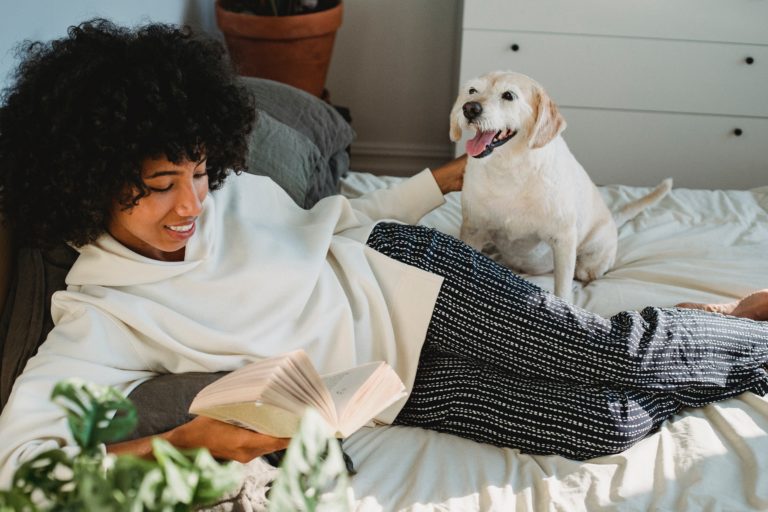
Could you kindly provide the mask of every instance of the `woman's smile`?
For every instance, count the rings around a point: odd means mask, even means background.
[[[191,237],[195,233],[196,229],[196,223],[194,219],[193,221],[182,224],[169,225],[165,225],[164,228],[169,231],[169,235],[179,240],[185,240]]]
[[[196,222],[203,209],[203,204],[208,192],[208,179],[205,160],[197,162],[186,160],[175,163],[165,158],[146,159],[142,166],[142,178],[150,193],[143,197],[133,206],[127,209],[117,202],[114,207],[108,230],[113,237],[130,249],[144,256],[155,259],[169,261],[183,261],[186,244],[196,231]]]

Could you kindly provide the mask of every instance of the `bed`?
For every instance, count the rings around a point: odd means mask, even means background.
[[[555,456],[527,456],[513,449],[503,449],[416,428],[394,427],[365,428],[343,442],[358,471],[351,480],[355,509],[360,511],[659,510],[768,510],[768,399],[745,393],[740,397],[676,415],[657,432],[621,454],[580,463]],[[620,228],[617,263],[607,275],[585,287],[575,283],[575,301],[580,306],[603,315],[650,305],[671,306],[680,301],[728,301],[768,285],[768,187],[742,191],[676,189],[659,204]],[[251,172],[270,175],[304,208],[338,190],[351,197],[402,179],[349,171],[349,145],[353,143],[354,131],[332,107],[310,96],[274,82],[250,80],[259,112],[248,159]],[[75,254],[67,246],[44,252],[21,249],[11,253],[6,243],[1,263],[12,259],[10,284],[0,325],[0,408],[14,379],[51,327],[47,309],[52,291],[59,289]],[[160,432],[187,420],[186,406],[199,388],[216,376],[170,375],[157,377],[136,388],[130,395],[139,409],[140,423],[134,437]],[[249,465],[245,486],[214,509],[219,510],[257,510],[264,505],[264,483],[275,474],[261,459]],[[459,194],[453,192],[442,207],[426,216],[421,223],[456,236],[460,220]],[[608,206],[617,206],[645,193],[648,189],[616,185],[600,187]],[[544,275],[529,278],[540,286],[551,290],[552,277]]]
[[[490,510],[768,510],[768,398],[749,393],[696,410],[687,410],[664,423],[660,430],[623,453],[580,463],[556,456],[531,456],[424,430],[401,427],[363,429],[343,443],[360,472],[351,479],[358,511]],[[745,191],[675,189],[663,201],[620,228],[616,266],[602,278],[584,287],[575,281],[575,303],[586,309],[605,315],[649,305],[670,306],[682,301],[729,301],[760,288],[768,287],[768,186]],[[459,193],[450,194],[445,205],[423,218],[422,223],[457,236],[460,223]],[[351,197],[400,179],[351,172],[342,181],[342,193]],[[648,192],[645,187],[607,186],[599,188],[609,206],[615,207]],[[552,275],[530,277],[536,284],[552,291]]]

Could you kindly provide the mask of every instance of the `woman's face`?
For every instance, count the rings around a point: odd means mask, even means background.
[[[117,200],[113,206],[108,227],[108,231],[114,238],[133,251],[150,258],[167,261],[183,261],[185,246],[195,231],[197,218],[202,210],[202,203],[208,192],[208,180],[205,160],[198,162],[183,161],[177,164],[171,162],[164,158],[144,160],[142,167],[142,179],[151,192],[140,200],[133,208],[125,209]]]

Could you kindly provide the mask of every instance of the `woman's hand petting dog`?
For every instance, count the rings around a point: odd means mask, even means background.
[[[683,308],[696,309],[728,315],[762,321],[768,321],[768,289],[763,289],[735,302],[719,304],[687,303],[678,304],[677,307]]]
[[[433,170],[432,171],[434,178],[443,194],[451,192],[460,191],[463,186],[463,179],[467,161],[467,155],[465,154]]]

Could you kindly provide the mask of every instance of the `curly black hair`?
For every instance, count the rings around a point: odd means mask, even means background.
[[[0,208],[20,245],[45,248],[65,241],[79,247],[93,241],[104,232],[115,200],[129,209],[150,192],[141,179],[141,164],[146,158],[164,157],[175,163],[206,159],[210,190],[220,187],[230,170],[244,170],[248,135],[254,123],[253,99],[238,79],[222,45],[216,40],[195,35],[189,28],[154,23],[134,29],[119,27],[105,19],[94,19],[69,28],[67,37],[49,42],[25,42],[21,48],[22,61],[15,72],[13,85],[4,91],[0,117]],[[125,196],[131,185],[138,193]]]

